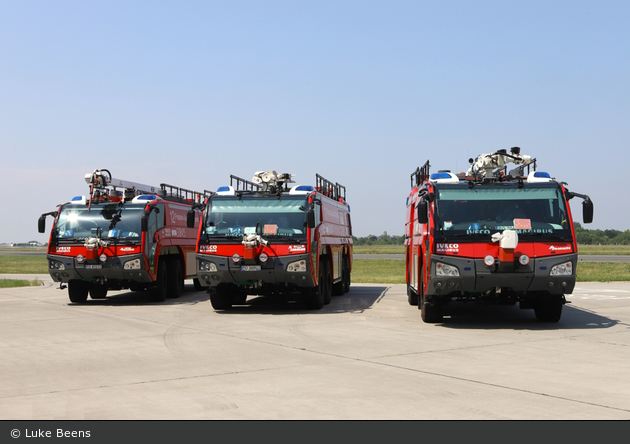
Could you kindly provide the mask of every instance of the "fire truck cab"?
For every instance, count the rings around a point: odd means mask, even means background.
[[[538,320],[544,322],[556,322],[560,319],[566,294],[571,294],[576,283],[577,245],[569,201],[574,197],[583,198],[583,223],[592,223],[593,204],[588,196],[569,191],[566,184],[555,180],[546,172],[536,171],[536,159],[520,154],[520,148],[514,147],[509,152],[502,150],[477,157],[466,173],[455,174],[445,170],[430,174],[428,161],[411,175],[411,191],[407,199],[405,234],[407,295],[409,303],[418,306],[425,323],[442,322],[445,305],[455,301],[497,304],[520,304],[520,308],[533,309]],[[513,163],[518,166],[508,172],[508,163]]]
[[[345,187],[316,175],[316,185],[294,185],[290,174],[279,174],[275,171],[257,171],[251,182],[232,175],[230,185],[221,187],[202,205],[196,205],[189,213],[189,228],[193,224],[197,214],[202,211],[197,243],[197,271],[200,284],[207,288],[213,308],[219,310],[228,309],[237,304],[244,304],[249,295],[265,296],[299,294],[310,309],[320,309],[331,301],[331,295],[343,295],[350,288],[352,264],[352,231],[349,206],[346,201]]]
[[[70,300],[76,303],[84,303],[89,295],[93,299],[104,299],[109,290],[130,289],[134,291],[149,290],[153,301],[163,301],[168,297],[179,297],[183,289],[185,278],[197,278],[194,259],[197,230],[188,228],[186,222],[187,212],[192,206],[211,194],[207,191],[200,193],[165,184],[156,187],[113,178],[108,170],[100,169],[86,175],[85,179],[90,188],[89,196],[77,196],[70,201],[59,206],[56,211],[44,214],[38,220],[38,231],[44,233],[46,216],[54,217],[47,253],[49,272],[53,280],[60,283],[60,288],[67,287]]]

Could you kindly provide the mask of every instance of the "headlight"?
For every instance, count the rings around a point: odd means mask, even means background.
[[[107,260],[107,255],[103,254],[102,253],[99,257],[99,260],[102,262],[106,262]]]
[[[569,276],[573,274],[572,271],[572,264],[571,262],[567,262],[565,263],[556,265],[552,267],[550,272],[550,276]]]
[[[82,263],[85,261],[85,257],[83,255],[79,254],[78,256],[77,254],[76,260],[77,262]]]
[[[259,261],[265,263],[268,259],[268,255],[265,253],[261,253],[259,256]]]
[[[65,266],[62,262],[54,261],[51,260],[50,263],[50,269],[55,270],[65,270]]]
[[[288,264],[287,269],[288,272],[306,272],[306,260],[302,260],[294,262]]]
[[[216,264],[212,263],[213,262],[200,261],[199,266],[199,270],[201,271],[212,272],[216,272],[217,270]]]
[[[138,258],[131,260],[124,263],[123,268],[126,270],[135,269],[139,269],[141,268],[140,263],[140,259]]]
[[[459,272],[458,268],[450,265],[437,262],[436,265],[436,276],[459,276]]]

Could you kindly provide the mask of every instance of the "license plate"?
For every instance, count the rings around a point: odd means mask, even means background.
[[[102,267],[103,266],[99,264],[97,265],[85,265],[85,269],[101,269]]]
[[[261,270],[261,266],[259,265],[244,265],[240,267],[241,272],[242,271],[259,271]]]

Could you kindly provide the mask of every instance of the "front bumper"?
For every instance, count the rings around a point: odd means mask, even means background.
[[[458,292],[463,294],[478,293],[486,292],[496,288],[508,289],[516,293],[544,292],[554,294],[571,294],[575,286],[576,276],[577,254],[570,254],[532,259],[528,265],[524,266],[517,262],[512,266],[487,267],[481,259],[474,259],[435,255],[431,257],[430,277],[426,295],[447,295]],[[456,266],[459,271],[459,276],[436,276],[436,262]],[[572,275],[560,276],[551,276],[550,272],[553,266],[571,261],[573,271]]]
[[[215,287],[221,284],[231,284],[248,287],[260,287],[264,285],[291,285],[306,288],[315,286],[311,271],[309,254],[273,257],[269,257],[267,261],[263,263],[256,259],[242,260],[235,264],[230,257],[201,254],[196,254],[197,276],[201,285],[207,287]],[[304,271],[288,271],[289,265],[304,260],[306,265]],[[214,264],[216,271],[207,271],[201,264],[202,262]]]
[[[140,254],[117,257],[108,257],[107,262],[100,262],[100,260],[87,260],[83,263],[76,262],[76,258],[72,257],[47,254],[49,273],[53,281],[66,283],[71,280],[79,280],[90,281],[105,280],[110,283],[117,282],[129,282],[147,284],[153,281],[148,271],[144,269],[144,256]],[[141,268],[129,269],[124,269],[124,264],[138,259]]]

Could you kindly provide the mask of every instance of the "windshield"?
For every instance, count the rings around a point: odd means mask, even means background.
[[[202,231],[208,239],[214,240],[225,238],[243,237],[248,234],[260,234],[263,238],[288,239],[292,242],[299,240],[306,240],[306,214],[305,207],[306,203],[304,197],[265,197],[243,196],[239,199],[232,196],[226,197],[218,196],[211,199],[204,218],[204,224]]]
[[[508,229],[517,231],[520,238],[534,235],[567,240],[571,238],[571,230],[567,219],[565,205],[560,189],[556,184],[550,185],[526,186],[520,189],[515,186],[477,186],[471,189],[467,187],[441,188],[437,190],[437,199],[436,203],[437,213],[436,227],[447,238],[453,236],[487,235]]]
[[[93,205],[88,213],[88,207],[76,205],[65,205],[59,215],[53,233],[59,241],[68,240],[83,240],[89,237],[96,237],[116,239],[123,238],[140,240],[141,232],[141,218],[145,204],[127,204],[123,206],[116,204],[109,204],[105,205]]]

